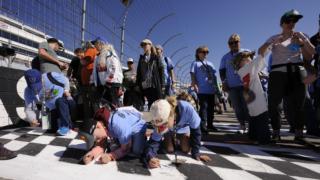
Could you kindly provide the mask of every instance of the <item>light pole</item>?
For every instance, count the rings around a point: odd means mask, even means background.
[[[158,24],[159,24],[164,20],[174,15],[175,15],[175,13],[171,13],[169,14],[165,16],[164,16],[154,23],[151,27],[147,33],[146,38],[150,38],[149,37],[151,33],[155,28]]]
[[[125,11],[123,18],[121,29],[121,40],[120,55],[120,62],[123,62],[124,51],[124,47],[125,29],[126,21],[130,5],[133,3],[133,0],[129,0],[121,2],[125,5],[126,8]]]
[[[83,48],[85,42],[84,40],[85,36],[84,38],[85,34],[85,29],[86,13],[86,0],[83,0],[82,15],[82,19],[81,34],[81,44]]]

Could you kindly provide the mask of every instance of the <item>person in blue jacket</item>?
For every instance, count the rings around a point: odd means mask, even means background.
[[[82,133],[82,137],[86,140],[87,146],[90,150],[83,158],[84,164],[88,164],[93,161],[96,161],[102,164],[106,164],[111,161],[115,161],[124,157],[129,153],[135,156],[139,157],[143,154],[146,143],[146,138],[145,133],[147,128],[145,120],[142,119],[142,114],[132,106],[123,107],[115,109],[108,108],[108,106],[104,106],[97,111],[94,116],[94,120],[91,127]],[[107,138],[114,140],[118,146],[115,148],[111,148],[115,146],[108,145]],[[108,147],[109,152],[104,151]]]
[[[181,141],[181,149],[186,153],[188,153],[191,146],[191,154],[194,159],[203,161],[207,162],[212,160],[206,155],[200,155],[201,137],[201,133],[200,124],[201,120],[199,116],[191,104],[185,101],[181,100],[177,101],[175,97],[168,97],[166,100],[162,99],[155,102],[151,105],[150,112],[153,118],[151,122],[154,127],[154,131],[151,136],[147,144],[145,155],[145,160],[150,168],[155,168],[160,167],[160,162],[157,156],[157,152],[159,149],[161,140],[164,138],[166,149],[170,151],[175,151],[170,147],[170,143],[172,145],[173,136],[175,132],[179,135],[184,135],[181,137],[188,137],[186,142],[185,140]],[[174,133],[169,133],[171,132],[174,130]]]

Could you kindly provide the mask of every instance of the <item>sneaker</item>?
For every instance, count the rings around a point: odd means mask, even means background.
[[[12,159],[18,156],[17,155],[14,151],[11,151],[2,146],[0,146],[0,160],[7,160]]]
[[[240,134],[245,134],[246,133],[246,129],[245,125],[240,125],[240,129],[236,132]]]
[[[214,126],[209,126],[208,125],[207,130],[213,132],[218,132],[219,130]]]
[[[65,136],[69,133],[70,129],[66,127],[61,127],[57,130],[57,134],[60,136]]]

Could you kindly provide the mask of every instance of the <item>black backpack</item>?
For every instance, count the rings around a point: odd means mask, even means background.
[[[34,57],[31,63],[31,67],[32,69],[36,69],[40,71],[40,60],[39,56],[35,56],[37,57]]]

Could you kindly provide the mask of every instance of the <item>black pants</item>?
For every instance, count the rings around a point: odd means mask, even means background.
[[[320,87],[315,86],[314,94],[313,98],[314,96],[314,99],[313,104],[316,112],[316,116],[318,127],[319,129],[320,127]]]
[[[288,108],[288,97],[284,97],[283,100],[283,111],[286,119],[290,127],[290,130],[295,130],[295,124],[293,120],[293,117],[292,117],[294,114],[294,112],[290,112]]]
[[[269,77],[268,92],[268,104],[269,114],[271,119],[271,123],[273,130],[280,130],[281,126],[280,108],[280,104],[284,97],[286,97],[287,103],[287,110],[292,113],[292,122],[296,130],[302,130],[304,125],[304,106],[306,95],[306,90],[305,86],[302,82],[299,71],[297,72],[293,72],[289,79],[287,72],[275,72],[270,73]]]
[[[200,114],[201,122],[201,130],[207,130],[207,128],[211,128],[213,125],[214,113],[214,109],[215,95],[213,94],[198,94],[199,101],[200,107],[199,116]]]
[[[121,106],[120,101],[120,97],[121,95],[119,94],[120,88],[122,88],[121,84],[115,83],[111,83],[113,84],[108,84],[104,86],[104,91],[103,98],[108,101],[112,103],[114,106],[119,107]]]
[[[82,127],[79,128],[83,129],[90,128],[89,126],[91,125],[90,120],[91,122],[94,114],[98,109],[98,103],[95,97],[96,89],[94,86],[90,86],[90,85],[88,86],[83,86],[80,88],[81,92],[81,96],[83,100],[83,122]],[[99,99],[98,97],[97,99]]]
[[[267,143],[270,141],[270,136],[269,121],[268,112],[264,112],[264,113],[257,115],[259,116],[251,117],[249,119],[249,130],[248,135],[251,140],[256,140],[260,143],[262,144]]]
[[[316,134],[320,135],[319,120],[318,122],[317,117],[316,108],[312,105],[312,101],[310,97],[307,97],[305,103],[304,107],[305,111],[306,125],[307,132],[308,134],[312,134],[316,135]]]
[[[141,110],[142,112],[143,108],[143,104],[144,106],[143,102],[144,102],[140,92],[137,92],[134,87],[127,87],[125,92],[124,94],[124,98],[123,100],[124,106],[129,106],[133,105],[137,110]]]
[[[161,99],[161,91],[155,88],[149,88],[142,90],[143,94],[143,96],[145,96],[147,98],[148,102],[148,108],[150,109],[151,106],[153,102],[154,102],[159,99]]]

